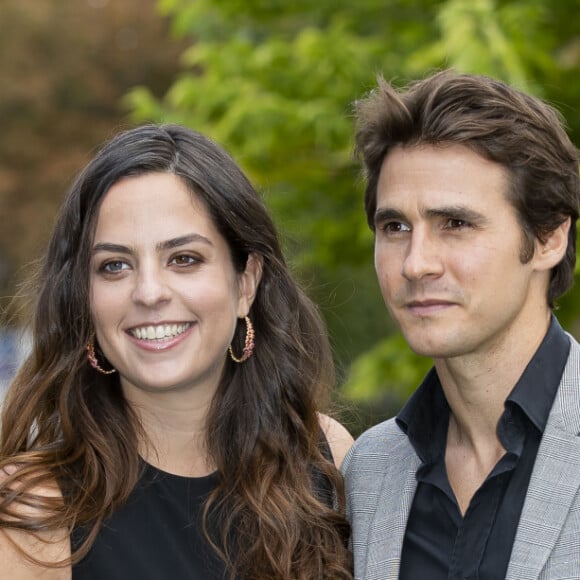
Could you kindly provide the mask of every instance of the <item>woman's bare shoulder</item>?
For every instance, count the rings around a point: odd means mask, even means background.
[[[32,484],[34,476],[34,481],[40,481],[38,477],[26,471],[21,464],[13,463],[0,468],[0,488],[8,488],[12,491],[24,491],[29,495],[34,495],[52,502],[60,502],[63,498],[59,487],[54,478],[47,474],[41,479],[42,483],[36,483]],[[24,517],[38,515],[40,508],[34,506],[27,503],[19,503],[15,509],[17,515]]]
[[[70,558],[70,541],[68,531],[60,530],[31,532],[9,526],[11,521],[16,523],[20,518],[30,518],[41,514],[41,509],[27,502],[13,504],[9,514],[2,514],[3,525],[0,531],[0,580],[71,580],[71,569],[70,565],[58,567],[43,566],[36,564],[34,560],[48,564],[56,564]],[[0,486],[7,486],[11,489],[17,491],[19,487],[25,486],[22,479],[14,478],[18,473],[18,465],[9,465],[0,470]],[[35,496],[58,500],[62,497],[58,487],[55,483],[49,481],[45,484],[33,487],[27,491]]]
[[[319,413],[319,423],[328,441],[334,460],[335,464],[339,469],[354,441],[352,436],[349,432],[341,423],[327,415]]]

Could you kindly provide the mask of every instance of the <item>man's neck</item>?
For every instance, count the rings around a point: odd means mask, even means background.
[[[495,433],[497,423],[503,411],[505,401],[543,341],[549,327],[551,312],[546,310],[545,316],[536,316],[534,320],[519,324],[519,332],[506,333],[501,340],[474,354],[435,360],[435,367],[452,415],[456,424],[458,437],[462,440],[471,440],[473,444],[480,437],[488,437],[490,433]]]
[[[435,360],[435,365],[442,388],[450,408],[450,414],[446,446],[446,467],[450,484],[456,496],[461,512],[465,512],[474,494],[505,452],[497,434],[497,426],[504,409],[504,403],[542,342],[549,327],[550,315],[548,310],[546,317],[526,326],[527,332],[514,332],[505,336],[503,340],[486,351],[474,355]]]

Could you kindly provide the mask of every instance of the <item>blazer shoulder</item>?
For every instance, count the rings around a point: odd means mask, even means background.
[[[407,446],[411,448],[410,444],[406,435],[401,430],[393,418],[376,425],[372,427],[359,436],[351,448],[344,461],[342,466],[342,470],[346,477],[353,470],[357,471],[366,467],[378,468],[382,464],[393,459],[402,445],[406,450]]]
[[[573,335],[567,332],[566,333],[570,341],[571,347],[570,345],[569,363],[571,359],[576,361],[580,361],[580,344]]]
[[[573,336],[567,333],[570,343],[570,349],[560,382],[545,429],[543,439],[547,440],[549,434],[566,433],[578,436],[580,432],[580,345]]]

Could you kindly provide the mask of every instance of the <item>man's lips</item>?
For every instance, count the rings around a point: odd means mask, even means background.
[[[419,316],[433,314],[450,308],[456,305],[456,303],[447,300],[435,299],[428,299],[424,300],[413,300],[405,303],[405,308],[412,313]]]

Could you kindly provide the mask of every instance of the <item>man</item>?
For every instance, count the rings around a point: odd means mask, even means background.
[[[580,196],[579,155],[564,131],[560,117],[548,104],[489,78],[443,71],[398,92],[383,80],[368,98],[358,103],[357,151],[362,158],[367,180],[365,203],[368,221],[375,234],[375,265],[385,304],[414,352],[434,358],[434,367],[397,417],[368,430],[354,446],[344,462],[356,579],[531,579],[580,578],[580,345],[562,330],[552,312],[554,301],[572,286],[574,272],[576,227]]]

